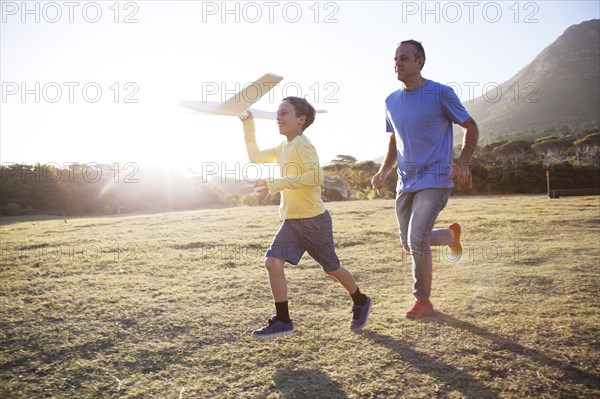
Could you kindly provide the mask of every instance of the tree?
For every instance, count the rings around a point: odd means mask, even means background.
[[[331,161],[335,164],[352,165],[356,163],[357,163],[357,159],[355,157],[348,155],[337,155],[335,159]]]

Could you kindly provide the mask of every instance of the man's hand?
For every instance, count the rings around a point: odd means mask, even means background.
[[[380,171],[372,177],[371,183],[373,187],[376,191],[379,196],[381,196],[381,192],[380,191],[383,187],[383,186],[386,176],[386,175]]]
[[[247,120],[249,120],[253,119],[253,115],[251,111],[247,110],[249,111],[246,111],[248,115],[246,116],[239,116],[239,119],[243,122]]]
[[[477,145],[479,134],[479,130],[475,121],[471,117],[463,123],[459,124],[464,130],[464,136],[462,150],[457,163],[453,164],[453,169],[451,179],[453,182],[455,178],[457,182],[457,189],[467,186],[472,189],[472,177],[470,167],[470,162]]]
[[[456,179],[458,189],[462,189],[464,187],[472,188],[472,177],[471,170],[469,164],[459,163],[453,164],[453,169],[451,179],[453,181]]]
[[[371,183],[373,187],[376,191],[379,196],[381,196],[381,191],[383,187],[385,180],[395,164],[396,164],[397,155],[395,134],[390,134],[388,149],[381,166],[379,171],[372,177]]]
[[[268,200],[271,196],[272,195],[268,192],[268,188],[266,180],[260,180],[256,182],[253,185],[255,193],[260,194],[268,194],[262,199],[264,200]]]

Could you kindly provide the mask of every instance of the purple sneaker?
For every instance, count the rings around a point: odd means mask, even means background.
[[[366,299],[366,303],[361,306],[356,306],[356,305],[352,307],[353,317],[350,324],[350,330],[357,332],[363,329],[367,323],[369,314],[371,310],[371,305],[372,303],[371,298],[365,295]]]
[[[268,321],[268,324],[264,327],[256,330],[252,332],[252,337],[260,339],[268,339],[283,336],[287,336],[293,332],[293,325],[292,321],[285,323],[279,320],[278,320],[276,316],[272,316]]]

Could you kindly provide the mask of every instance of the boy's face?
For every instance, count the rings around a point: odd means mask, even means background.
[[[296,115],[294,106],[288,102],[284,101],[280,105],[277,112],[277,122],[279,129],[279,133],[287,137],[295,136],[302,133],[302,128],[306,121],[306,116],[302,116],[298,117]]]

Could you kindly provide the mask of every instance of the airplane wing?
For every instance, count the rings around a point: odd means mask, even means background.
[[[252,112],[254,118],[265,119],[276,119],[277,114],[276,112],[272,112],[256,109],[251,108],[247,110]],[[317,114],[322,113],[327,113],[327,111],[322,109],[319,109],[315,111]],[[248,112],[244,112],[242,115],[246,116]]]
[[[229,115],[234,114],[241,115],[282,80],[284,77],[275,74],[267,73],[259,79],[251,84],[248,85],[238,93],[230,98],[217,108],[219,111]]]
[[[253,115],[254,118],[265,119],[270,119],[275,120],[276,118],[277,113],[275,112],[266,111],[252,108],[251,108],[246,111],[251,111]],[[248,116],[247,112],[245,112],[241,115]]]
[[[270,73],[269,72],[256,81],[248,85],[238,93],[223,103],[214,102],[190,101],[181,101],[180,106],[191,109],[201,114],[210,114],[234,116],[244,116],[248,115],[246,111],[252,111],[254,118],[269,119],[276,119],[276,111],[271,112],[252,108],[249,108],[281,81],[284,77]],[[319,109],[315,113],[327,113],[327,111]]]

